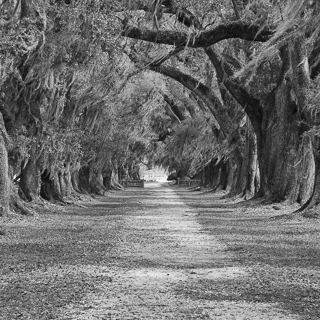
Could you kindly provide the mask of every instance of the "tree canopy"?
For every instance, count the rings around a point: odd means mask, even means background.
[[[95,0],[89,1],[63,0],[1,0],[0,5],[0,158],[1,163],[0,182],[1,214],[6,213],[10,207],[28,213],[23,201],[37,201],[41,198],[51,201],[65,201],[76,193],[103,193],[111,188],[121,189],[120,179],[139,179],[139,164],[159,165],[182,176],[201,177],[202,185],[213,189],[224,188],[231,197],[263,197],[273,201],[299,202],[303,210],[315,207],[320,202],[319,161],[319,95],[320,47],[318,22],[320,7],[319,1],[234,0],[230,1],[130,0]]]

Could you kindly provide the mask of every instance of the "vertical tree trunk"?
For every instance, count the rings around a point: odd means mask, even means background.
[[[224,162],[222,167],[221,170],[221,189],[224,190],[229,193],[232,188],[236,169],[236,164],[235,164],[233,159],[231,158],[230,158],[225,162]]]
[[[286,201],[287,203],[302,202],[310,196],[313,186],[314,160],[311,143],[306,140],[303,135],[309,128],[304,124],[308,122],[308,115],[306,114],[307,88],[309,83],[306,53],[303,43],[296,38],[291,45],[281,49],[282,69],[277,87],[274,92],[270,95],[267,103],[264,107],[262,126],[263,137],[258,144],[259,165],[261,178],[261,186],[259,195],[264,196],[274,201]]]
[[[89,166],[87,165],[85,166],[84,166],[79,169],[78,178],[78,184],[79,188],[82,192],[86,192],[90,193],[91,192],[90,188],[89,179]]]
[[[71,169],[70,174],[70,175],[72,186],[75,192],[80,193],[81,193],[81,191],[79,185],[79,173],[81,166],[79,162]]]
[[[8,138],[2,115],[0,112],[0,216],[8,214],[9,210],[10,190],[10,186],[8,162],[8,157],[6,145]]]
[[[303,130],[296,103],[293,99],[291,85],[288,81],[284,80],[279,86],[275,95],[274,103],[270,117],[269,116],[266,132],[266,138],[263,145],[262,158],[260,164],[261,180],[263,195],[268,197],[272,200],[278,202],[285,201],[288,203],[300,202],[302,198],[306,198],[311,189],[301,187],[304,186],[313,186],[313,181],[312,174],[306,175],[305,173],[314,171],[314,160],[312,154],[311,144],[302,142],[301,132],[305,132]],[[304,156],[307,152],[308,156]]]
[[[234,165],[232,167],[232,184],[229,193],[225,196],[228,197],[235,197],[241,195],[242,192],[241,187],[243,183],[242,182],[242,168],[244,164],[244,158],[241,153],[238,147],[234,150],[233,161]]]
[[[242,164],[240,188],[241,193],[240,195],[246,199],[248,199],[254,196],[256,192],[257,164],[257,139],[252,126],[249,119],[247,117],[246,130],[246,138],[244,154],[244,159]]]
[[[315,159],[318,157],[314,154],[312,140],[310,137],[306,137],[303,141],[301,146],[300,151],[302,158],[301,163],[299,167],[299,175],[301,180],[299,192],[298,197],[298,203],[302,204],[306,203],[312,194],[317,194],[313,192],[316,190],[315,183],[318,183],[316,178],[317,174],[317,169],[316,161],[320,161]]]
[[[310,197],[298,211],[302,212],[303,211],[305,216],[313,216],[315,213],[318,217],[319,215],[320,194],[320,159],[319,154],[317,151],[315,157],[316,158],[315,167],[314,184],[312,192]]]
[[[40,195],[41,181],[40,171],[38,165],[39,153],[37,143],[34,143],[31,148],[29,152],[29,157],[25,166],[22,165],[20,178],[19,191],[19,195],[24,199],[28,201],[33,201],[39,198]]]
[[[226,165],[221,159],[218,163],[217,160],[214,160],[204,169],[205,173],[204,178],[204,182],[203,182],[205,187],[208,186],[213,190],[211,191],[215,191],[219,189],[224,189],[226,178],[227,173],[226,172]],[[210,170],[207,169],[209,168]]]
[[[204,187],[208,187],[212,189],[214,189],[217,184],[219,183],[220,179],[220,172],[221,166],[219,162],[218,164],[216,159],[213,159],[207,166],[203,168],[202,172],[200,174],[201,183],[202,183]]]
[[[71,165],[69,160],[66,165],[65,171],[64,172],[64,176],[66,188],[65,192],[66,192],[65,194],[67,197],[71,195],[71,194],[75,192],[75,191],[72,184],[71,177]]]
[[[79,187],[80,189],[89,193],[94,193],[100,195],[104,195],[104,193],[107,189],[104,187],[103,182],[103,177],[101,171],[99,170],[94,169],[93,163],[89,163],[87,166],[83,167],[79,170]]]
[[[63,201],[63,197],[61,191],[59,180],[59,177],[57,172],[50,172],[46,169],[41,175],[41,187],[40,194],[43,199],[50,201],[54,200]]]
[[[257,138],[255,134],[252,129],[250,129],[248,134],[249,146],[248,160],[247,177],[247,183],[245,189],[245,193],[244,195],[246,199],[253,197],[258,189],[257,188],[257,182],[259,185],[259,176],[257,176],[258,166],[257,140]]]
[[[111,183],[112,175],[112,169],[107,169],[103,177],[103,183],[104,187],[108,190],[111,189],[112,181]]]
[[[220,165],[215,159],[210,162],[210,163],[206,165],[199,171],[196,174],[193,178],[201,180],[201,185],[204,187],[214,188],[214,187],[219,181],[219,177]]]
[[[61,193],[62,197],[69,197],[74,191],[73,184],[72,186],[71,172],[71,168],[70,161],[68,161],[64,164],[64,168],[59,171],[59,181]]]

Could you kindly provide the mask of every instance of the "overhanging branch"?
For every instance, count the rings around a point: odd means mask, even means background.
[[[229,65],[217,51],[212,47],[207,47],[205,51],[216,70],[219,81],[224,84],[227,89],[235,99],[243,108],[249,117],[252,124],[254,128],[256,133],[259,134],[261,130],[262,116],[262,107],[260,101],[248,93],[236,80],[232,79],[233,73]]]
[[[207,47],[226,39],[236,38],[251,41],[265,42],[271,38],[273,31],[266,28],[260,31],[260,26],[247,24],[238,21],[230,23],[219,25],[210,30],[202,31],[191,35],[185,32],[173,31],[158,31],[135,27],[136,26],[125,25],[121,35],[134,39],[137,39],[160,44],[174,45],[179,47],[182,46],[187,46],[192,48]]]
[[[160,65],[162,66],[156,66],[150,65],[149,68],[151,70],[160,73],[173,79],[177,81],[190,90],[201,99],[202,99],[219,124],[220,127],[225,137],[230,137],[230,135],[234,134],[235,128],[234,124],[228,113],[227,109],[225,107],[211,89],[191,76],[186,74],[175,68],[168,66]]]

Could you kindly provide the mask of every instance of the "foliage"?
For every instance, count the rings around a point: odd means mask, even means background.
[[[178,172],[183,172],[185,175],[192,176],[199,171],[213,159],[220,159],[223,157],[227,157],[226,149],[218,142],[213,132],[215,128],[215,122],[208,117],[198,117],[194,119],[189,118],[180,125],[175,128],[172,135],[167,140],[164,145],[158,146],[154,160],[155,164],[164,167],[169,172],[175,171]]]
[[[20,174],[34,149],[39,155],[39,170],[54,173],[64,168],[68,164],[85,166],[90,165],[95,171],[105,171],[115,167],[131,167],[142,161],[151,165],[157,163],[169,169],[182,170],[191,176],[213,159],[227,158],[233,155],[235,147],[229,143],[233,138],[222,134],[215,118],[209,114],[207,105],[192,93],[175,82],[149,71],[150,65],[158,63],[173,67],[207,86],[230,118],[236,132],[240,132],[237,147],[243,152],[245,129],[241,124],[243,120],[243,111],[236,100],[228,94],[223,79],[218,77],[204,49],[179,48],[120,37],[120,33],[127,23],[143,28],[161,31],[183,32],[187,34],[189,43],[203,30],[208,30],[220,24],[227,25],[240,17],[241,22],[268,28],[275,33],[266,43],[247,42],[239,39],[233,39],[214,45],[227,62],[231,71],[230,79],[247,90],[255,98],[265,102],[276,87],[282,75],[279,48],[304,31],[308,34],[307,44],[315,44],[319,33],[317,4],[309,1],[264,1],[258,0],[228,1],[140,1],[39,1],[7,0],[0,5],[4,9],[0,15],[0,109],[12,142],[10,149],[10,164],[15,174]],[[308,91],[308,102],[314,114],[318,113],[318,80],[313,80]],[[184,15],[189,17],[193,23],[187,23],[180,18]],[[180,112],[180,119],[175,112],[178,108]]]

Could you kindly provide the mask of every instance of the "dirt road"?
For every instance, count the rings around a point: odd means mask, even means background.
[[[145,189],[130,189],[124,192],[114,192],[86,208],[69,209],[65,212],[47,213],[28,220],[6,220],[6,235],[0,237],[1,267],[0,282],[0,320],[28,319],[37,320],[56,319],[63,320],[120,319],[221,319],[226,320],[263,319],[316,319],[316,312],[309,306],[314,306],[315,300],[308,305],[314,318],[307,318],[276,296],[272,299],[268,290],[273,286],[258,275],[257,262],[251,265],[242,261],[237,251],[244,250],[241,243],[230,247],[223,239],[221,232],[214,232],[229,224],[220,222],[232,219],[230,209],[208,206],[208,197],[157,184],[147,184]],[[219,219],[220,224],[211,218]]]

